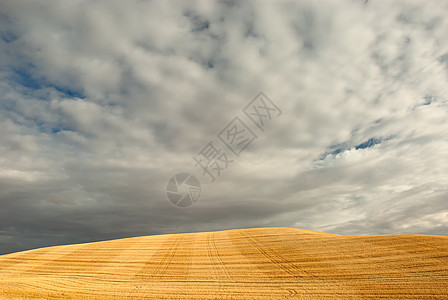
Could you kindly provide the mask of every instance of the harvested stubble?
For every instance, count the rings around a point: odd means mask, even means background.
[[[0,298],[25,299],[168,299],[280,299],[287,298],[310,299],[365,299],[369,298],[402,299],[448,299],[448,237],[442,236],[408,235],[361,236],[343,236],[290,228],[264,228],[185,234],[180,234],[140,237],[92,243],[44,248],[0,256]]]

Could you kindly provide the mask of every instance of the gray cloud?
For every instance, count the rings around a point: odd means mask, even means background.
[[[43,1],[2,1],[0,19],[0,253],[51,245],[143,235],[266,226],[289,226],[345,234],[410,233],[446,234],[448,228],[447,123],[447,99],[448,5],[439,1],[397,1],[390,3],[379,1],[276,1],[129,1],[75,1],[59,3]],[[211,140],[225,150],[217,135],[236,115],[251,125],[258,138],[220,175],[212,184],[192,158]],[[194,207],[179,210],[166,200],[165,187],[170,177],[179,172],[190,172],[197,176],[202,185],[202,195]],[[241,111],[262,90],[283,110],[281,116],[272,120],[264,133],[258,130]]]

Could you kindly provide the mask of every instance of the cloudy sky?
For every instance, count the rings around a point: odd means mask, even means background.
[[[341,234],[373,234],[406,233],[448,234],[448,3],[444,1],[384,1],[380,0],[310,1],[47,1],[4,0],[0,5],[0,253],[66,243],[74,243],[143,235],[273,226],[295,227]],[[167,201],[166,186],[172,175],[184,172],[192,174],[200,181],[202,190],[198,200],[192,207],[180,208]],[[225,144],[223,139],[236,117],[256,136],[237,157]],[[195,161],[210,142],[228,158],[228,166],[215,175],[215,182]],[[243,111],[261,91],[280,111],[258,108],[265,125],[261,130]]]

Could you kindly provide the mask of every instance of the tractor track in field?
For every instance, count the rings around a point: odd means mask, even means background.
[[[225,294],[225,286],[223,281],[230,281],[231,277],[220,255],[217,247],[215,241],[214,234],[208,232],[206,239],[206,245],[208,258],[212,265],[215,280],[219,282],[218,287],[217,295],[222,298]]]
[[[175,255],[183,239],[183,236],[175,237],[175,241],[169,249],[165,251],[159,249],[157,253],[152,256],[151,260],[147,262],[145,266],[139,271],[138,275],[143,275],[145,278],[149,276],[154,279],[161,279],[165,276],[163,275],[169,267],[171,262]],[[157,254],[161,254],[161,258],[159,262],[155,262]],[[171,242],[171,239],[167,241]],[[149,272],[147,272],[149,268]]]
[[[287,260],[268,247],[261,247],[258,243],[255,238],[246,233],[240,232],[239,233],[243,238],[248,240],[250,244],[254,246],[259,252],[276,266],[280,268],[285,272],[292,277],[304,277],[296,275],[297,271],[304,272],[304,270],[299,270],[291,265],[289,266],[284,264]],[[289,287],[285,289],[288,293],[288,297],[296,297],[300,293],[294,288]]]
[[[279,228],[262,228],[212,232],[167,235],[154,237],[150,236],[84,244],[51,247],[0,256],[0,299],[173,299],[283,299],[287,298],[320,299],[445,299],[448,292],[448,237],[416,235],[412,236],[342,236],[297,229]]]
[[[230,280],[231,276],[226,267],[219,252],[218,248],[216,245],[214,234],[209,233],[208,238],[207,237],[208,244],[208,248],[211,254],[211,257],[215,257],[217,262],[217,268],[221,269],[220,273],[224,273],[226,275],[224,276],[226,280]]]
[[[282,269],[286,273],[293,277],[303,277],[307,275],[298,275],[297,272],[308,273],[305,271],[297,268],[292,265],[291,264],[287,265],[287,259],[278,254],[269,247],[263,247],[259,245],[255,238],[247,234],[240,232],[240,235],[245,239],[261,253],[265,257],[275,265]]]

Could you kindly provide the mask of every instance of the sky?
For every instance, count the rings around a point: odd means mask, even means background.
[[[88,1],[2,0],[0,9],[0,254],[40,247],[146,235],[256,227],[293,227],[346,235],[411,233],[447,235],[448,225],[448,2],[432,0],[248,1]],[[199,182],[194,205],[180,208],[171,202],[167,190],[179,188],[179,195],[188,195],[197,184],[185,185],[183,173]]]

